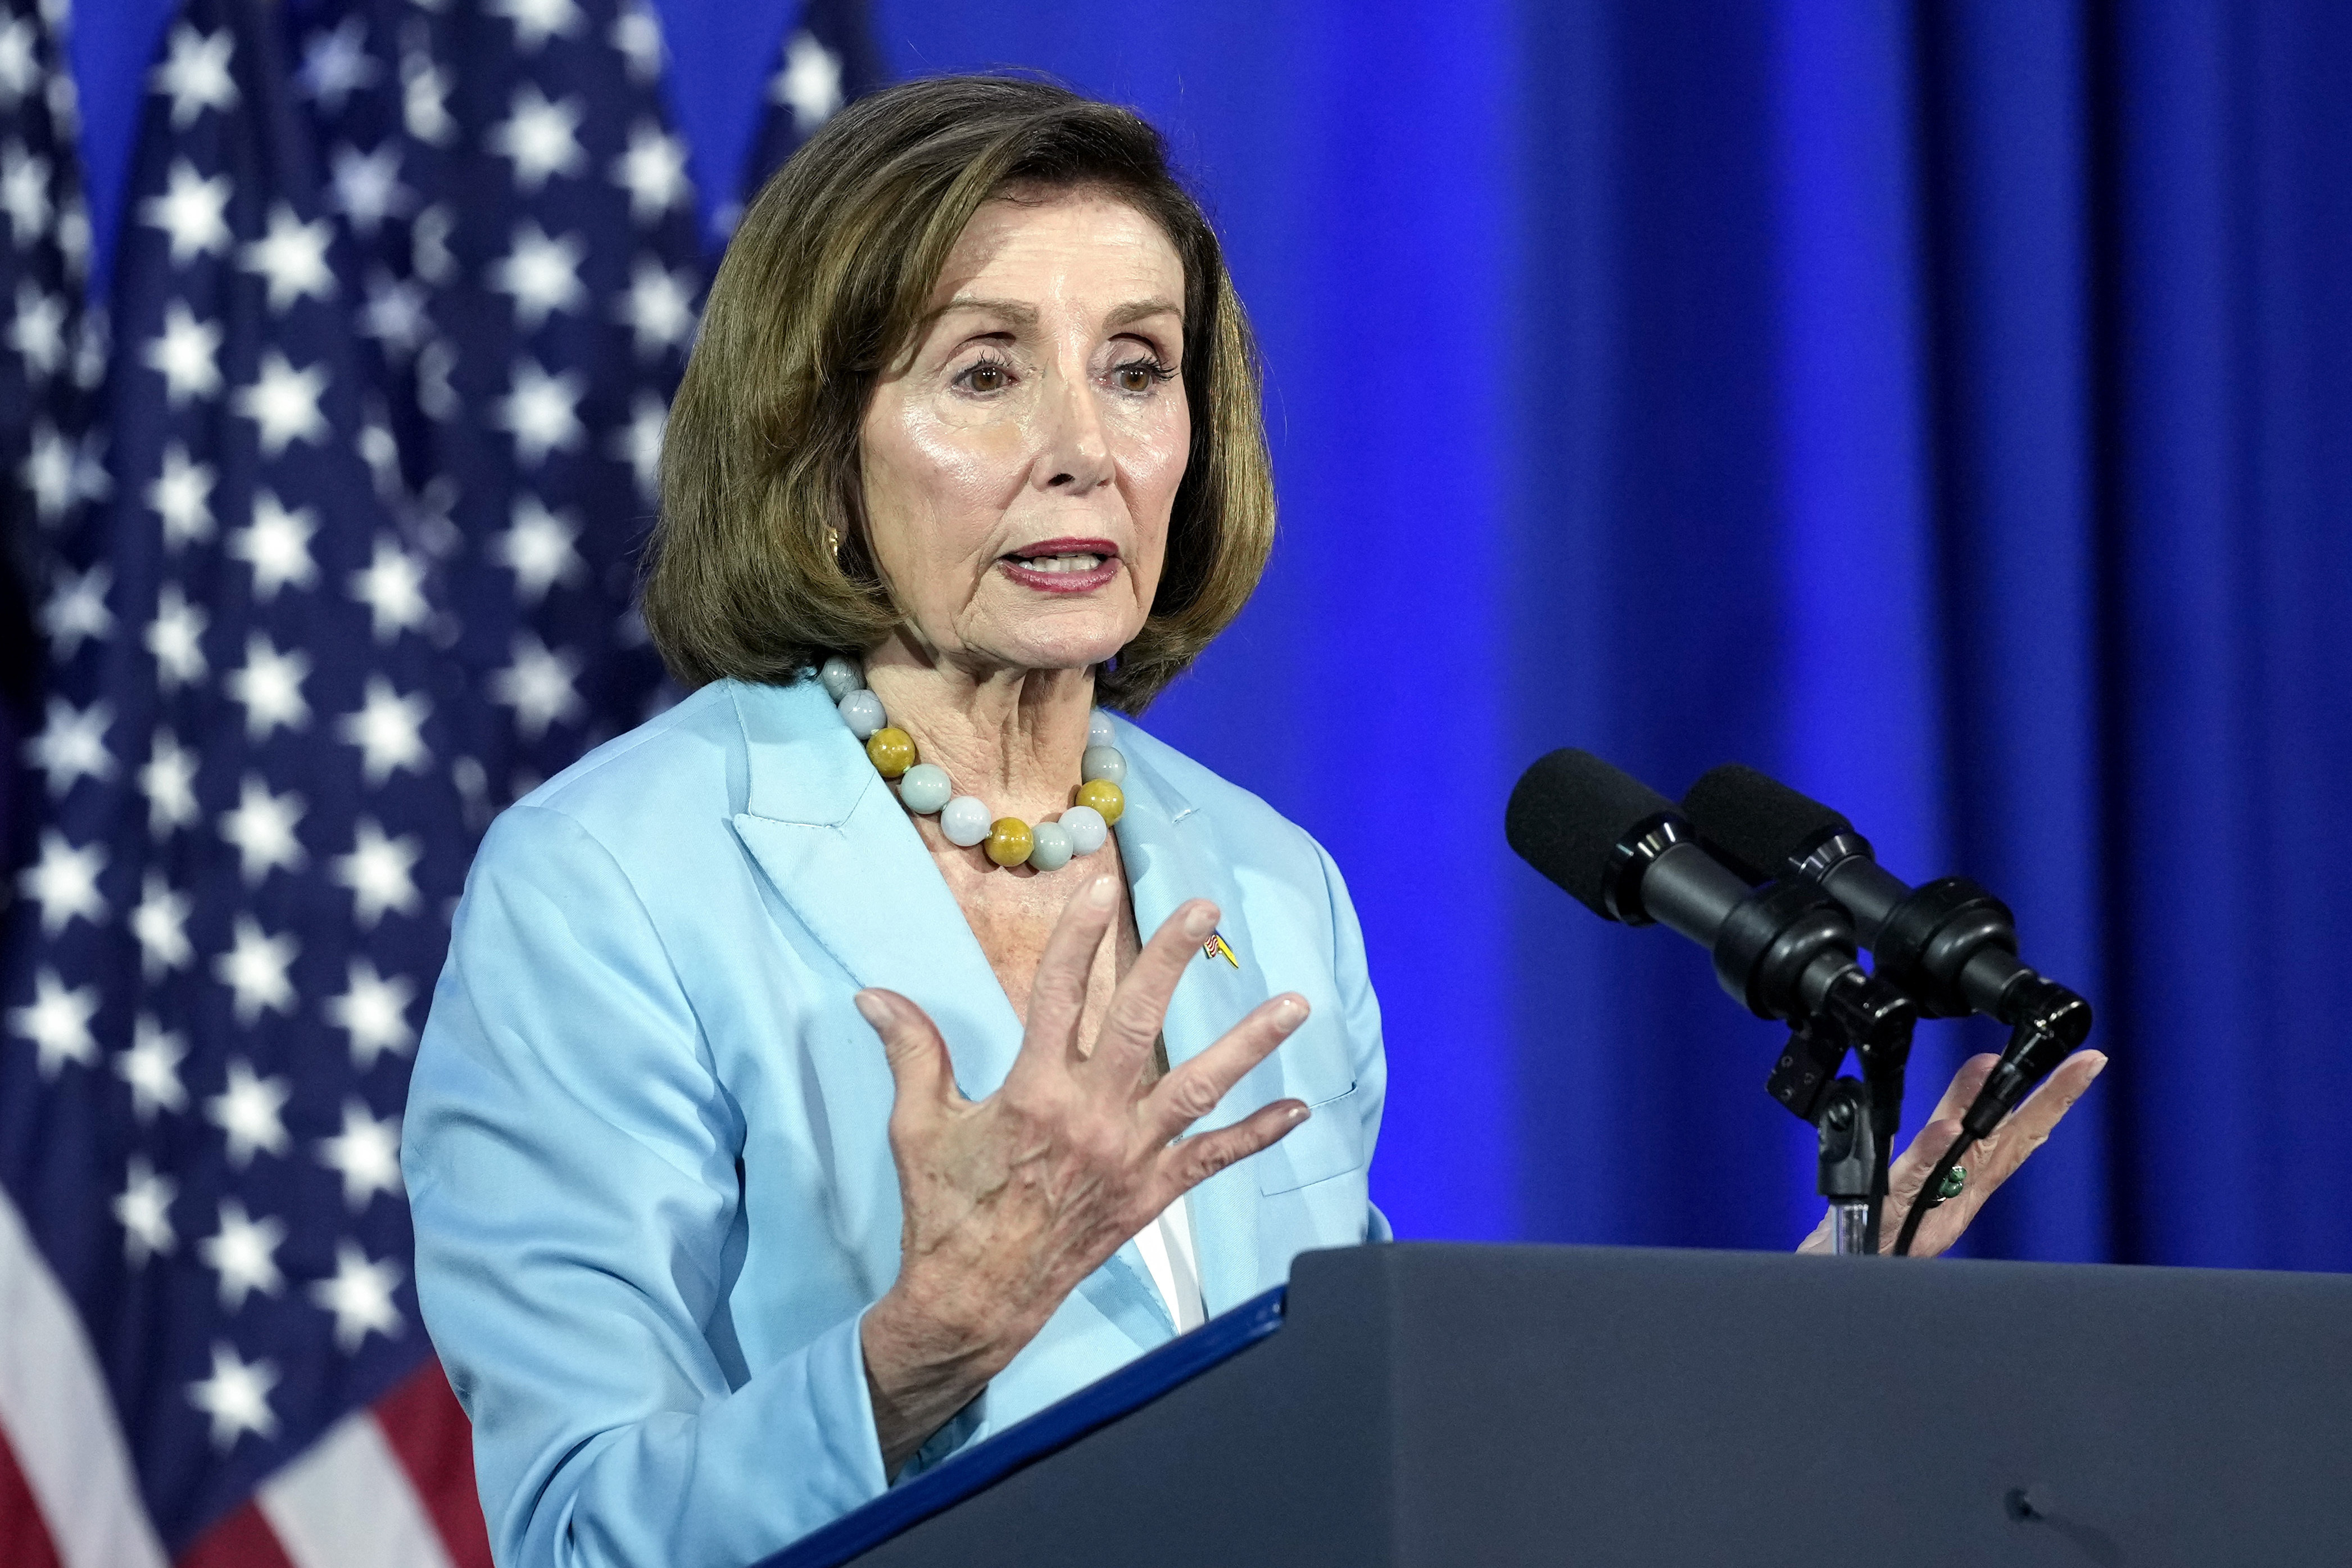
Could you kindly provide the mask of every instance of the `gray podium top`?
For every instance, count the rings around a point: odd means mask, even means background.
[[[1396,1245],[1305,1255],[1296,1265],[1282,1328],[1216,1366],[858,1557],[872,1568],[1104,1565],[1108,1568],[1617,1563],[2189,1564],[2352,1563],[2352,1277],[1622,1249]]]

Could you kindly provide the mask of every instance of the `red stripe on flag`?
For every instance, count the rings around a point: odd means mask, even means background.
[[[3,1432],[0,1432],[0,1561],[15,1568],[59,1568],[59,1560],[45,1520]]]
[[[436,1359],[429,1357],[415,1374],[377,1403],[373,1414],[445,1544],[455,1568],[492,1568],[492,1559],[472,1466],[470,1426]]]
[[[220,1521],[177,1559],[176,1568],[295,1568],[278,1540],[254,1502],[249,1500]]]

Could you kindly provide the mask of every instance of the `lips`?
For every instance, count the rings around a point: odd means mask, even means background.
[[[1118,549],[1111,542],[1095,538],[1060,538],[1025,545],[999,558],[998,566],[1015,584],[1042,592],[1066,595],[1088,593],[1108,584],[1118,575]]]

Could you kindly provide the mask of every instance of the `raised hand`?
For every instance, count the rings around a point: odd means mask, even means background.
[[[860,1325],[866,1371],[886,1468],[892,1472],[1009,1362],[1083,1279],[1193,1184],[1276,1142],[1309,1114],[1298,1100],[1275,1101],[1235,1125],[1177,1141],[1307,1016],[1305,998],[1288,993],[1264,1003],[1213,1045],[1152,1082],[1149,1075],[1163,1015],[1182,970],[1219,919],[1215,906],[1198,900],[1181,907],[1141,949],[1092,1039],[1083,1037],[1088,971],[1119,908],[1119,879],[1106,874],[1081,888],[1064,909],[1035,973],[1022,1047],[1001,1089],[976,1103],[959,1092],[946,1044],[931,1020],[908,998],[878,988],[859,993],[856,1005],[882,1039],[897,1089],[888,1131],[903,1199],[901,1272]]]
[[[1960,1194],[1935,1208],[1922,1220],[1911,1256],[1930,1258],[1954,1244],[1990,1197],[2048,1137],[2107,1063],[2103,1053],[2084,1049],[2069,1057],[1988,1137],[1972,1145],[1961,1161],[1969,1173]],[[1882,1248],[1890,1251],[1928,1173],[1961,1130],[1960,1120],[2000,1058],[1982,1053],[1964,1062],[1930,1118],[1889,1172],[1889,1189],[1881,1221]],[[1797,1249],[1804,1254],[1831,1252],[1832,1216],[1827,1215]]]

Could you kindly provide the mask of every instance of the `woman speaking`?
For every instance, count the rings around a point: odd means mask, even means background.
[[[1286,1276],[1300,1250],[1386,1238],[1365,1183],[1385,1091],[1380,1024],[1357,922],[1336,868],[1300,828],[1128,722],[1241,610],[1269,552],[1275,510],[1250,335],[1209,225],[1167,169],[1158,136],[1131,113],[1029,81],[952,78],[908,84],[852,105],[796,155],[751,206],[720,268],[670,422],[644,617],[688,699],[572,767],[498,818],[475,861],[414,1075],[404,1151],[425,1319],[476,1432],[478,1480],[501,1563],[747,1564]],[[2063,1108],[2059,1074],[1922,1250],[1946,1244]]]

